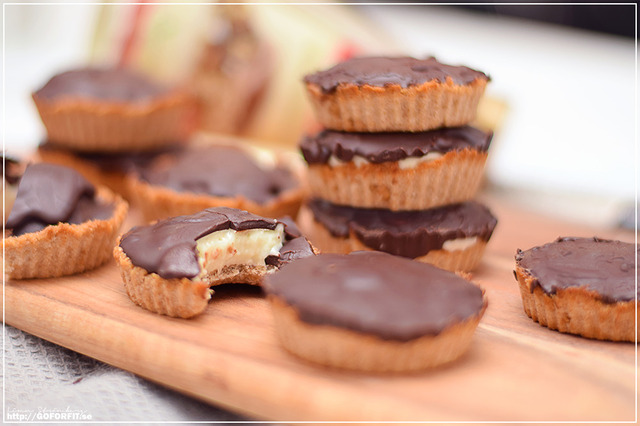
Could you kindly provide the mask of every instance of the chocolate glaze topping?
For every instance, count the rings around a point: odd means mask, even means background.
[[[414,258],[424,255],[433,250],[442,249],[445,241],[476,236],[483,241],[488,241],[498,221],[485,206],[473,201],[426,210],[396,212],[383,209],[366,209],[335,205],[315,198],[308,203],[316,221],[323,225],[334,237],[347,238],[351,230],[363,244],[370,248],[405,257]]]
[[[144,76],[130,70],[118,69],[85,68],[64,72],[54,76],[40,89],[34,93],[36,97],[49,100],[68,98],[78,98],[125,102],[146,102],[169,92],[167,89],[151,81]]]
[[[220,230],[231,229],[238,231],[253,229],[265,229],[274,230],[280,222],[274,219],[264,218],[242,210],[224,207],[208,208],[194,215],[180,216],[159,221],[152,225],[134,227],[121,238],[120,246],[127,255],[133,264],[150,272],[154,272],[164,278],[193,278],[200,273],[196,251],[196,240],[207,235]],[[304,237],[295,238],[295,228],[293,234],[289,233],[285,222],[285,242],[280,253],[297,248],[287,246],[292,242]],[[303,252],[299,250],[301,257]],[[275,260],[273,264],[279,263]]]
[[[77,224],[94,219],[107,219],[112,215],[114,206],[109,204],[103,203],[95,199],[95,189],[87,180],[74,170],[66,167],[50,164],[41,163],[28,166],[20,181],[16,198],[5,227],[11,229],[13,235],[17,236],[27,233],[39,231],[50,225],[54,225],[63,222],[73,224]]]
[[[320,86],[323,92],[328,93],[333,91],[341,84],[367,85],[381,87],[388,85],[399,85],[404,88],[425,83],[431,81],[445,82],[450,78],[456,85],[467,85],[479,78],[489,80],[488,76],[483,73],[464,66],[453,66],[440,63],[433,56],[422,60],[409,57],[361,57],[350,59],[340,63],[329,69],[305,76],[304,82]]]
[[[13,185],[18,183],[23,173],[23,168],[18,161],[6,156],[2,156],[3,169],[3,173],[4,179],[8,184]]]
[[[483,152],[488,150],[493,135],[469,126],[451,128],[444,128],[425,132],[409,133],[361,133],[324,130],[313,136],[304,137],[299,146],[308,164],[321,163],[327,163],[332,155],[345,162],[351,161],[354,155],[360,156],[373,163],[391,162],[410,157],[420,157],[432,152],[444,153],[456,150],[472,149]]]
[[[255,202],[263,204],[277,197],[285,190],[295,188],[298,184],[294,176],[284,168],[280,167],[270,170],[261,169],[252,158],[240,148],[221,146],[186,149],[178,152],[170,158],[161,158],[139,171],[142,180],[154,185],[164,186],[179,192],[190,192],[222,197],[230,197],[243,196]]]
[[[426,335],[437,335],[449,326],[479,314],[483,308],[483,298],[481,289],[450,272],[422,263],[380,252],[355,252],[348,255],[324,254],[299,260],[285,266],[277,272],[265,278],[265,289],[295,308],[301,320],[307,323],[333,325],[377,336],[389,340],[406,341]]]
[[[595,238],[584,238],[564,237],[550,243],[524,251],[518,250],[516,257],[516,264],[525,269],[534,279],[531,290],[539,286],[545,293],[554,294],[559,290],[571,287],[584,287],[589,290],[595,291],[603,302],[608,303],[637,300],[639,295],[635,285],[636,275],[635,266],[638,255],[638,249],[633,244]]]

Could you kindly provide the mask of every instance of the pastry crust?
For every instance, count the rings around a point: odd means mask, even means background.
[[[350,230],[349,237],[343,238],[334,236],[319,222],[314,219],[312,211],[304,204],[300,210],[298,217],[298,224],[304,235],[323,253],[336,253],[347,254],[354,251],[367,250],[375,250],[362,243],[354,232]],[[480,262],[488,243],[479,239],[473,245],[462,250],[449,251],[442,249],[430,251],[426,254],[412,259],[420,262],[432,264],[440,268],[455,272],[460,271],[469,272],[475,269]]]
[[[515,273],[519,286],[525,313],[535,321],[551,329],[566,333],[576,334],[588,338],[604,340],[636,342],[635,324],[637,324],[636,301],[609,303],[602,302],[597,293],[582,287],[571,287],[560,289],[554,294],[547,294],[538,286],[534,285],[536,278],[530,274],[528,270],[516,265]]]
[[[153,221],[176,216],[193,214],[210,207],[228,207],[248,211],[259,216],[275,218],[286,216],[295,217],[307,192],[304,177],[305,172],[301,161],[298,157],[294,157],[283,154],[277,156],[277,164],[281,164],[289,169],[299,182],[299,186],[285,191],[266,203],[261,204],[239,195],[235,197],[220,197],[204,194],[199,194],[187,192],[178,192],[168,188],[143,182],[134,176],[127,177],[127,191],[131,198],[135,200],[146,221]]]
[[[415,167],[401,170],[397,162],[371,163],[358,166],[351,162],[333,167],[327,164],[310,164],[308,171],[308,179],[311,192],[317,197],[335,204],[364,208],[383,208],[396,211],[403,210],[422,210],[469,200],[473,198],[480,186],[488,153],[467,148],[460,151],[451,151],[434,160],[421,163]]]
[[[5,274],[12,279],[41,278],[48,278],[74,274],[96,268],[108,260],[119,232],[120,227],[124,221],[128,210],[128,204],[119,196],[114,194],[105,187],[97,187],[97,197],[107,202],[114,204],[114,211],[112,217],[107,220],[92,220],[79,224],[61,223],[57,225],[48,226],[41,231],[15,236],[11,236],[3,239]]]
[[[276,333],[284,347],[290,352],[299,357],[325,366],[371,372],[407,372],[425,369],[454,361],[464,353],[471,343],[473,334],[487,306],[487,297],[483,294],[483,308],[477,315],[449,326],[436,336],[427,335],[406,342],[387,340],[371,335],[357,332],[335,326],[310,324],[301,320],[296,309],[274,295],[268,295],[274,317]]]
[[[333,91],[326,93],[317,84],[307,83],[306,87],[317,118],[321,125],[329,129],[352,132],[423,131],[444,127],[453,127],[467,124],[475,119],[478,103],[484,92],[488,81],[486,78],[478,78],[468,85],[456,85],[449,77],[445,83],[434,80],[405,88],[395,84],[378,87],[369,85],[341,84]]]
[[[126,152],[151,150],[172,144],[187,137],[194,125],[194,104],[189,96],[181,92],[173,92],[146,103],[130,103],[69,97],[53,100],[42,99],[35,92],[32,96],[43,123],[47,131],[48,139],[60,146],[83,152]]]

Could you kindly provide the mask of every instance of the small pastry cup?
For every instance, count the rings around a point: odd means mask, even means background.
[[[466,149],[459,151],[451,151],[432,161],[422,163],[410,169],[401,169],[397,162],[371,163],[358,166],[351,162],[333,167],[327,164],[310,164],[308,171],[309,188],[314,197],[321,198],[334,204],[365,208],[383,208],[396,211],[403,210],[422,210],[470,200],[476,195],[481,183],[488,153],[470,149]]]
[[[388,85],[381,87],[367,85],[341,84],[333,91],[326,93],[317,84],[307,83],[306,88],[317,119],[324,128],[350,132],[386,132],[397,131],[414,132],[430,130],[442,127],[454,127],[470,123],[475,119],[478,104],[485,90],[488,80],[484,78],[478,78],[468,85],[457,85],[449,78],[446,82],[442,83],[435,80],[404,88],[399,85]]]
[[[5,269],[5,273],[10,279],[49,278],[75,274],[96,268],[109,259],[120,229],[128,210],[128,204],[122,198],[103,187],[98,187],[97,197],[107,202],[114,204],[114,211],[112,217],[107,220],[92,220],[79,224],[62,223],[55,225],[49,226],[40,231],[16,236],[11,236],[3,239]]]
[[[332,235],[323,225],[315,220],[310,209],[303,205],[300,210],[298,217],[298,223],[304,235],[323,253],[336,253],[347,254],[354,251],[367,250],[374,250],[360,241],[355,233],[351,230],[348,236],[343,238]],[[488,242],[478,239],[472,246],[459,250],[449,251],[444,249],[432,250],[424,255],[412,259],[420,262],[427,263],[454,272],[458,271],[469,272],[475,269],[480,263]]]
[[[233,197],[223,197],[187,192],[180,192],[162,186],[149,184],[132,175],[127,178],[127,192],[132,199],[136,200],[137,207],[142,211],[144,220],[148,222],[176,216],[193,214],[210,207],[228,207],[248,211],[259,216],[274,218],[287,216],[296,217],[301,204],[308,191],[305,182],[304,175],[305,171],[301,160],[297,157],[282,154],[276,158],[276,162],[287,167],[298,180],[299,186],[284,191],[277,196],[265,203],[261,204],[240,195]]]
[[[637,342],[635,327],[637,320],[635,301],[608,303],[603,302],[596,292],[591,291],[583,287],[571,287],[560,289],[554,294],[548,294],[539,287],[534,285],[536,278],[525,269],[516,264],[515,272],[523,303],[525,313],[532,319],[545,327],[565,333],[575,334],[588,338],[603,340]]]
[[[143,103],[129,103],[87,99],[71,97],[53,100],[44,99],[35,92],[32,96],[48,135],[48,139],[58,145],[73,150],[84,152],[124,152],[153,150],[185,139],[191,131],[195,123],[194,119],[195,107],[191,98],[183,92],[174,92]]]
[[[274,318],[276,333],[284,348],[300,358],[329,367],[377,373],[408,372],[422,370],[452,362],[461,356],[469,347],[474,332],[487,306],[487,300],[485,295],[483,310],[477,315],[457,323],[452,324],[437,335],[429,335],[406,341],[385,340],[376,336],[357,332],[335,326],[311,324],[301,320],[296,309],[277,296],[268,295]]]

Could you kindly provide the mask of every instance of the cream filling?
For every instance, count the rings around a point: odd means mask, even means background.
[[[399,168],[403,170],[412,169],[423,163],[433,161],[442,157],[444,155],[439,152],[430,152],[425,155],[420,157],[410,157],[403,159],[397,161]],[[365,157],[354,155],[351,161],[347,162],[341,160],[333,155],[330,155],[328,162],[329,167],[339,167],[347,164],[352,163],[357,167],[367,164],[372,164]]]
[[[450,252],[464,250],[472,246],[478,242],[478,236],[472,236],[474,237],[461,238],[450,240],[445,241],[443,245],[443,249]]]
[[[272,254],[278,256],[284,241],[284,225],[278,224],[274,230],[262,229],[253,229],[241,231],[237,231],[230,229],[216,231],[201,238],[196,241],[196,251],[201,272],[194,280],[200,280],[212,274],[226,266],[236,265],[259,266],[265,266],[265,259]]]

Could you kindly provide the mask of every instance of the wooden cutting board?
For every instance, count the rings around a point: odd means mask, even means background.
[[[418,374],[398,375],[374,375],[325,369],[300,360],[285,352],[276,341],[269,309],[258,287],[230,286],[217,290],[205,314],[191,320],[173,319],[148,312],[129,301],[114,262],[82,275],[57,279],[10,281],[4,285],[6,322],[27,332],[121,368],[200,399],[260,419],[283,421],[322,420],[345,421],[468,421],[633,421],[636,417],[636,357],[634,344],[595,341],[558,333],[539,326],[524,314],[513,272],[515,248],[527,249],[562,236],[598,236],[633,241],[633,232],[616,232],[580,227],[523,211],[508,205],[504,200],[490,198],[487,202],[500,220],[481,266],[474,274],[472,280],[486,289],[490,304],[467,353],[453,364]]]

